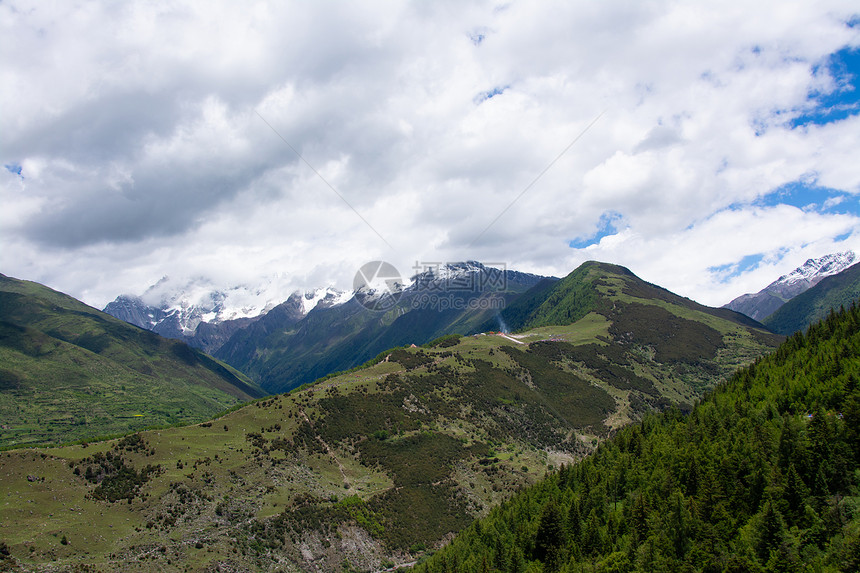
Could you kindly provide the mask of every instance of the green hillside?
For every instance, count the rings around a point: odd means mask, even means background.
[[[729,310],[709,308],[645,282],[623,267],[589,261],[561,280],[543,279],[527,290],[524,285],[510,281],[505,293],[460,291],[445,292],[440,295],[450,306],[444,309],[421,305],[422,293],[407,293],[397,306],[384,313],[370,312],[354,301],[335,307],[316,310],[297,322],[268,315],[232,337],[215,355],[245,373],[270,392],[286,391],[335,371],[353,368],[389,348],[413,343],[419,345],[445,334],[465,334],[499,330],[503,322],[514,330],[552,326],[568,326],[593,313],[610,324],[610,339],[642,352],[671,347],[671,353],[689,352],[680,362],[693,361],[688,382],[701,390],[717,371],[705,372],[705,367],[733,355],[738,359],[730,366],[735,367],[757,356],[761,346],[773,347],[782,339],[769,333],[762,325],[743,315]],[[741,348],[751,337],[756,338],[750,353]],[[636,333],[640,338],[625,340],[629,333]],[[666,356],[657,357],[657,362],[666,363]]]
[[[511,329],[518,330],[543,326],[571,324],[593,311],[613,320],[620,318],[631,304],[643,304],[663,307],[678,316],[689,316],[693,313],[708,315],[753,328],[764,330],[761,324],[744,315],[727,309],[707,307],[640,279],[627,268],[613,264],[590,261],[583,264],[559,281],[545,281],[536,285],[505,308],[501,316]]]
[[[809,325],[826,317],[831,310],[850,305],[860,297],[860,264],[856,264],[839,273],[821,280],[818,284],[790,300],[778,310],[764,320],[764,324],[773,331],[786,335],[806,329]]]
[[[509,337],[495,334],[443,338],[427,348],[396,348],[385,352],[365,368],[327,378],[287,394],[260,401],[201,425],[140,433],[124,440],[38,451],[18,450],[0,454],[0,501],[0,535],[15,562],[34,569],[50,562],[66,568],[85,563],[106,570],[121,568],[128,571],[247,570],[368,571],[410,561],[432,551],[521,488],[593,451],[598,443],[646,414],[678,404],[687,410],[703,390],[772,348],[766,333],[723,318],[637,297],[649,313],[632,312],[619,335],[605,316],[591,311],[573,324],[540,327]],[[656,315],[668,328],[650,321]]]
[[[421,573],[463,571],[858,571],[860,563],[860,308],[853,307],[787,339],[777,352],[738,372],[729,382],[713,391],[686,417],[676,410],[646,418],[641,424],[623,429],[584,461],[564,468],[503,504],[457,537],[452,544],[415,569]]]
[[[235,370],[177,341],[171,341],[113,318],[72,298],[41,285],[0,275],[0,446],[49,442],[56,443],[120,433],[155,425],[198,422],[241,402],[265,395],[259,388]]]
[[[537,285],[524,295],[510,305],[501,314],[509,328],[514,330],[542,326],[571,324],[596,309],[599,296],[595,282],[609,274],[616,275],[619,271],[629,273],[626,269],[612,265],[589,262],[583,264],[561,280],[552,282],[545,281]]]

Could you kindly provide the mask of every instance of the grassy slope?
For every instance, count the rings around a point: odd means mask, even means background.
[[[65,295],[35,283],[0,276],[0,424],[0,446],[45,442],[62,442],[133,430],[150,426],[201,421],[240,402],[265,395],[262,391],[237,371],[177,341],[168,340],[115,319]]]
[[[432,547],[550,469],[588,453],[608,433],[667,403],[690,403],[709,382],[769,348],[767,338],[740,325],[697,310],[658,301],[648,305],[666,312],[681,336],[649,339],[647,332],[615,340],[616,324],[591,311],[574,324],[541,326],[511,339],[496,335],[469,336],[450,347],[394,350],[387,360],[365,369],[327,379],[303,389],[247,406],[209,424],[143,433],[149,454],[123,453],[134,469],[157,463],[164,470],[145,484],[130,503],[89,499],[97,487],[82,477],[88,465],[80,460],[116,448],[116,441],[35,452],[24,450],[0,454],[0,538],[10,545],[13,557],[28,565],[52,561],[70,565],[83,562],[135,571],[199,569],[219,562],[274,571],[278,564],[340,571],[346,562],[360,569],[379,568],[390,560],[403,561]],[[670,344],[672,340],[687,339],[691,315],[707,322],[705,334],[722,338],[706,347]],[[628,329],[663,332],[634,311],[621,320]],[[646,302],[621,291],[614,293],[618,305]]]
[[[456,538],[450,546],[416,569],[422,573],[497,571],[857,571],[860,566],[860,386],[860,309],[853,308],[811,327],[807,335],[793,335],[778,351],[740,372],[704,399],[688,417],[676,412],[650,417],[642,424],[626,428],[587,459],[522,492]]]
[[[729,310],[706,307],[641,280],[624,267],[596,262],[586,262],[563,279],[550,285],[538,285],[503,312],[503,316],[513,328],[535,328],[540,331],[549,331],[557,325],[569,324],[569,319],[603,321],[608,324],[607,334],[589,349],[600,355],[599,345],[610,340],[624,348],[624,355],[607,355],[603,357],[640,373],[644,369],[657,367],[660,373],[652,376],[659,394],[677,403],[690,403],[717,380],[760,355],[763,348],[774,348],[783,338],[767,332],[762,325],[743,315]]]
[[[828,277],[822,280],[815,286],[789,301],[774,313],[764,320],[765,325],[772,330],[788,336],[797,331],[805,330],[809,325],[827,316],[831,309],[838,309],[843,306],[847,307],[860,297],[860,264],[856,264],[836,275]]]

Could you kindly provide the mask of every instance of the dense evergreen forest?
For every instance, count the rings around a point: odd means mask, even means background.
[[[669,571],[860,571],[860,308],[853,305],[810,327],[807,332],[794,334],[775,353],[737,372],[728,382],[714,390],[686,416],[675,410],[646,417],[642,423],[622,430],[582,462],[561,469],[530,489],[524,490],[458,535],[451,544],[415,568],[419,573],[506,571],[588,572]]]

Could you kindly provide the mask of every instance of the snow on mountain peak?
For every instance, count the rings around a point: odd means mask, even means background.
[[[227,286],[210,278],[201,276],[179,279],[164,276],[139,296],[122,295],[104,309],[117,317],[157,332],[174,337],[194,335],[200,323],[216,324],[231,320],[256,318],[289,299],[297,305],[296,310],[305,315],[315,309],[332,307],[344,304],[360,293],[363,302],[408,289],[418,289],[443,281],[446,286],[461,290],[463,286],[478,284],[474,276],[481,274],[503,274],[510,271],[487,266],[477,261],[417,264],[410,284],[391,284],[391,276],[373,276],[357,291],[342,291],[331,286],[309,289],[296,289],[295,281],[281,274],[272,275],[252,287],[246,284]]]
[[[410,278],[411,282],[412,288],[434,281],[453,281],[457,279],[465,277],[473,273],[478,273],[491,270],[491,267],[487,267],[478,261],[465,261],[463,262],[435,263],[426,263],[418,264],[412,269],[417,272]]]
[[[757,293],[748,293],[740,296],[729,302],[725,307],[745,314],[756,320],[762,321],[775,312],[788,301],[816,285],[825,278],[840,273],[857,262],[857,258],[854,252],[850,251],[832,253],[816,259],[809,259],[801,266],[782,276]]]
[[[856,254],[852,251],[846,251],[844,252],[829,254],[816,259],[809,259],[800,267],[774,281],[771,286],[782,285],[791,285],[803,281],[818,281],[825,277],[837,274],[842,271],[851,266],[856,262]]]
[[[314,289],[309,291],[305,291],[302,297],[302,306],[304,315],[308,313],[322,303],[322,307],[330,307],[339,305],[345,303],[352,297],[352,293],[335,289],[331,287],[325,287]]]
[[[352,293],[326,287],[309,290],[296,290],[293,282],[282,275],[273,275],[254,287],[242,284],[225,287],[206,277],[195,277],[183,280],[178,280],[165,276],[148,288],[139,296],[122,295],[106,307],[123,319],[152,330],[168,328],[175,335],[192,336],[200,322],[215,324],[230,320],[258,317],[295,295],[300,301],[302,312],[306,314],[319,305],[329,307],[344,303],[352,297]],[[168,322],[174,326],[167,327]]]

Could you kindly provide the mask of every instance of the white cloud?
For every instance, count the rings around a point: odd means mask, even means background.
[[[823,207],[825,210],[830,209],[838,205],[843,203],[846,199],[846,195],[835,195],[837,196],[832,196],[825,200]]]
[[[842,196],[860,193],[860,118],[790,130],[786,123],[807,108],[810,90],[830,88],[828,75],[812,71],[829,53],[860,44],[859,30],[845,25],[857,12],[851,2],[720,2],[688,4],[564,3],[368,3],[331,6],[300,3],[39,4],[12,2],[1,3],[0,91],[1,163],[21,166],[23,180],[7,170],[0,187],[1,272],[44,282],[100,306],[122,292],[139,292],[162,277],[202,276],[227,286],[277,274],[295,288],[333,282],[348,287],[355,269],[370,258],[392,260],[405,275],[416,260],[482,259],[508,262],[511,267],[562,276],[587,257],[627,264],[639,275],[704,302],[719,304],[746,290],[756,290],[809,257],[849,246],[834,239],[857,229],[858,217],[752,206],[756,199],[789,182],[808,178]],[[571,239],[592,236],[604,213],[618,213],[617,234],[582,252],[569,248]],[[758,253],[769,254],[758,266],[723,283],[707,270]],[[599,121],[493,224],[494,219],[605,109]],[[295,155],[291,145],[336,189],[337,194]]]
[[[827,253],[860,248],[860,218],[848,215],[825,215],[784,205],[774,207],[724,210],[691,228],[665,235],[649,236],[628,229],[602,239],[599,244],[586,248],[584,259],[611,260],[639,271],[640,277],[680,293],[696,293],[695,299],[705,304],[719,306],[746,292],[756,292],[783,274],[789,272],[806,260]],[[711,268],[736,264],[749,255],[763,255],[763,260],[753,269],[734,277],[723,277]],[[849,239],[837,243],[833,237],[850,233]]]

